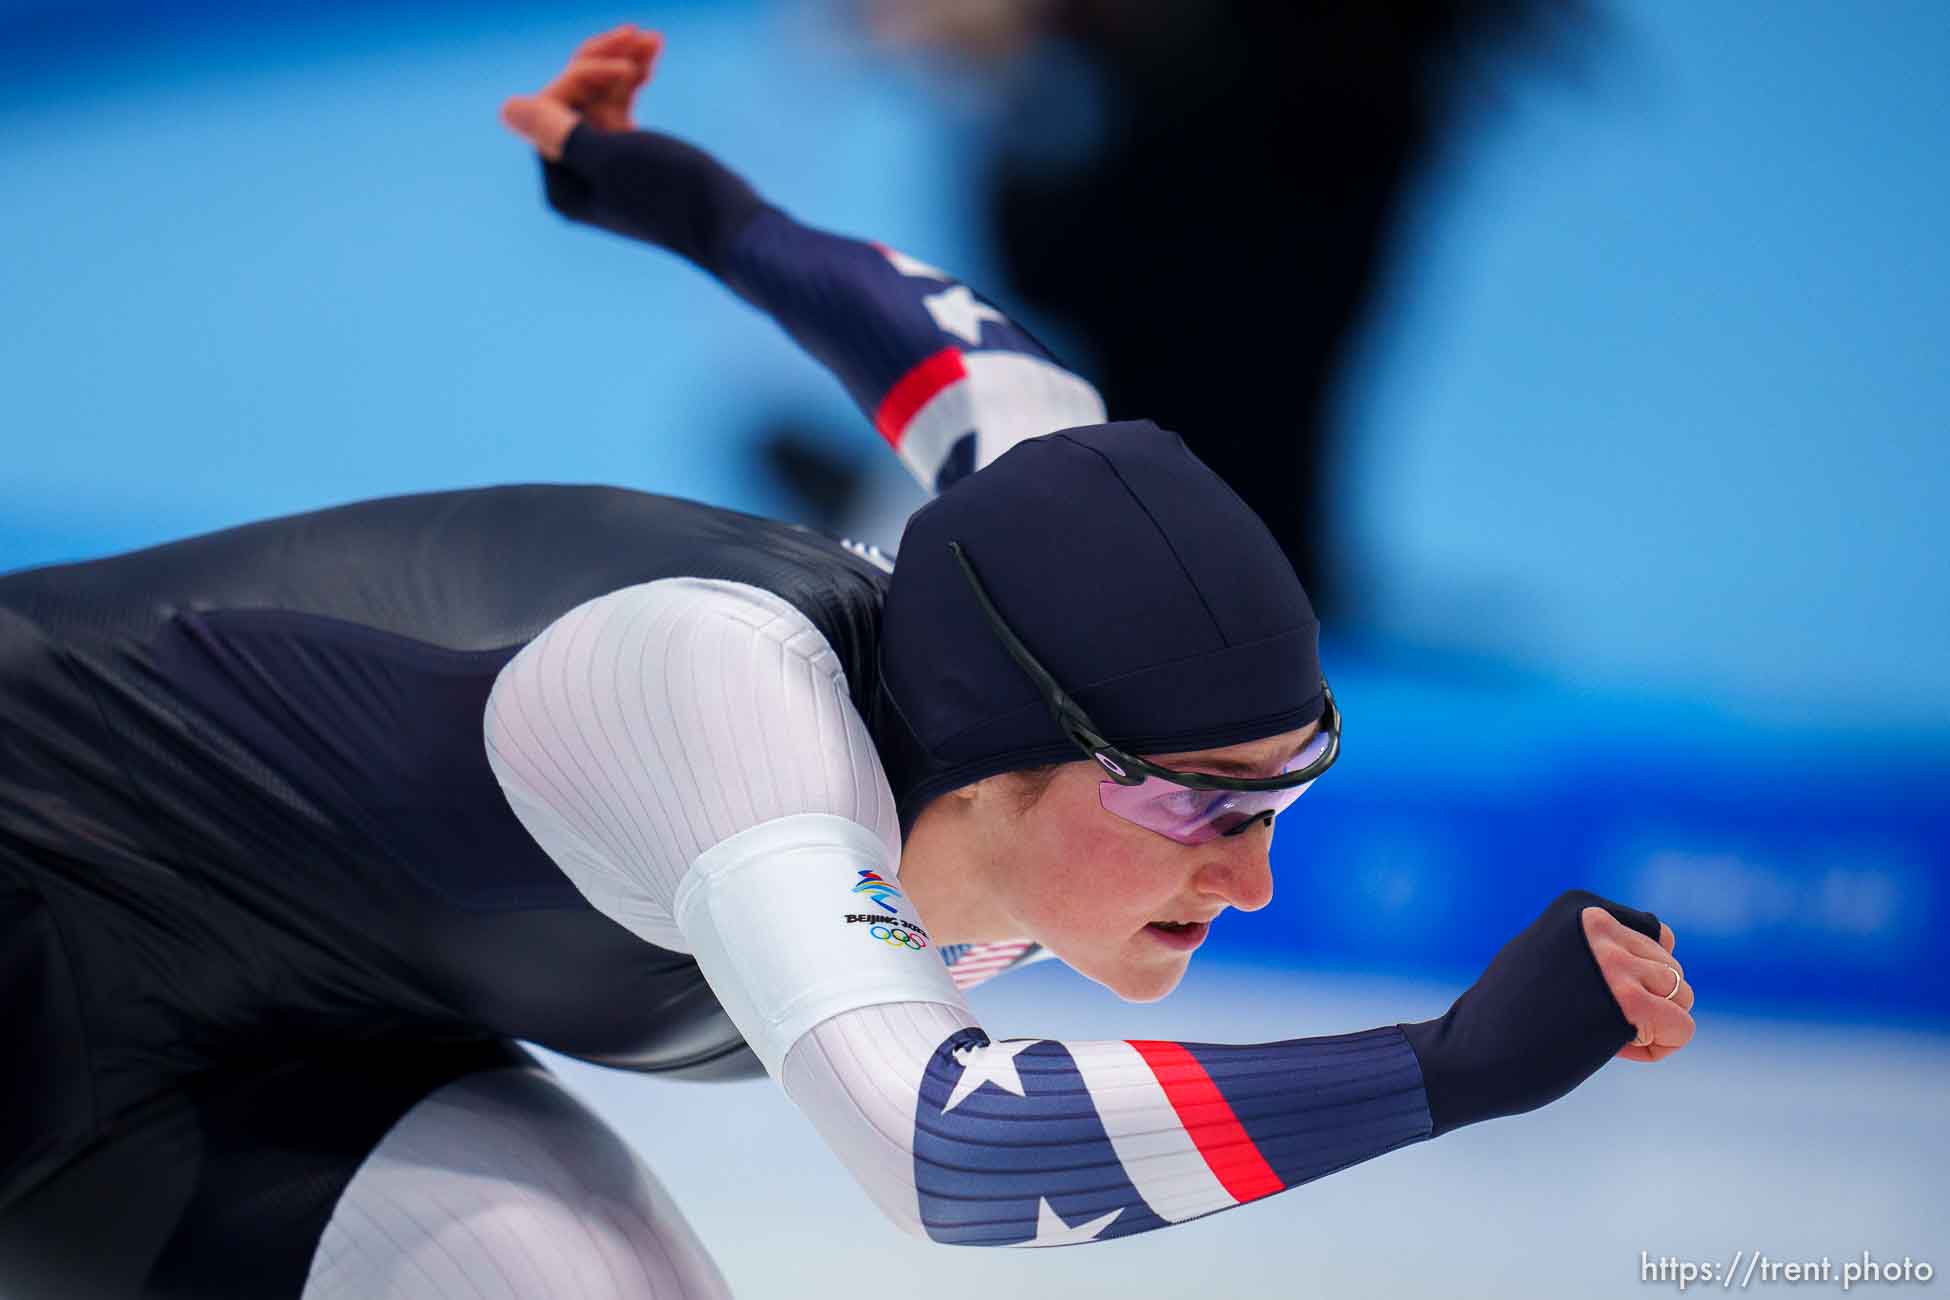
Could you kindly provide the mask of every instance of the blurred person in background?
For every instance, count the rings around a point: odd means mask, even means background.
[[[861,0],[867,28],[893,47],[947,56],[996,86],[1003,104],[985,179],[985,208],[1011,294],[1060,326],[1081,346],[1113,417],[1144,416],[1182,433],[1194,453],[1239,492],[1279,540],[1323,618],[1351,614],[1337,564],[1335,387],[1377,294],[1412,186],[1465,116],[1469,74],[1498,53],[1554,49],[1586,16],[1573,0],[982,0]]]
[[[767,313],[832,369],[936,499],[909,523],[901,563],[810,530],[669,498],[600,487],[514,487],[391,498],[264,522],[112,558],[0,578],[0,958],[6,962],[6,1104],[0,1108],[0,1293],[30,1296],[720,1296],[723,1278],[645,1164],[516,1045],[522,1039],[598,1064],[703,1079],[771,1075],[894,1225],[942,1244],[1058,1246],[1156,1230],[1268,1196],[1411,1143],[1558,1099],[1615,1056],[1652,1063],[1691,1040],[1693,992],[1656,917],[1575,889],[1558,896],[1440,1019],[1257,1045],[990,1038],[962,996],[971,985],[1049,956],[1134,1002],[1168,995],[1219,915],[1267,904],[1272,821],[1335,763],[1341,731],[1306,593],[1265,527],[1175,436],[1146,421],[1107,424],[1097,392],[952,275],[905,253],[803,227],[706,154],[631,120],[662,41],[630,26],[594,36],[543,93],[509,100],[503,119],[541,154],[547,200],[561,214],[681,253]]]

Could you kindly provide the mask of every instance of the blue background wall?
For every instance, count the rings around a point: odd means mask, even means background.
[[[1579,883],[1656,909],[1679,930],[1691,974],[1717,1001],[1789,1014],[1950,1021],[1950,988],[1930,940],[1950,922],[1950,835],[1940,797],[1950,765],[1949,441],[1950,167],[1944,150],[1950,22],[1942,5],[1615,6],[1583,72],[1500,89],[1468,144],[1426,188],[1382,315],[1343,394],[1362,617],[1327,632],[1327,661],[1349,719],[1347,760],[1281,825],[1279,897],[1269,915],[1228,919],[1213,954],[1288,965],[1466,976],[1561,887]],[[752,429],[782,411],[874,441],[830,380],[762,320],[674,259],[561,223],[541,206],[534,161],[494,120],[502,97],[543,83],[584,35],[626,18],[666,27],[670,46],[644,119],[707,143],[808,220],[882,239],[992,285],[971,195],[981,111],[860,50],[819,5],[329,7],[16,4],[0,9],[0,568],[83,556],[360,496],[515,480],[609,481],[764,511],[783,508],[750,469]],[[872,538],[891,545],[917,493],[885,456]]]

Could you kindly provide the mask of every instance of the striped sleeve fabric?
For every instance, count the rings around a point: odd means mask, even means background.
[[[673,951],[690,951],[671,910],[679,885],[700,853],[751,827],[800,813],[826,814],[851,820],[879,839],[889,862],[898,859],[899,834],[892,794],[837,657],[815,626],[786,600],[755,587],[721,580],[670,578],[610,592],[563,614],[510,661],[491,690],[483,722],[487,758],[517,818],[593,906],[643,938]]]
[[[787,1058],[784,1080],[789,1092],[892,1220],[911,1232],[945,1244],[1046,1246],[1075,1244],[1149,1231],[1254,1201],[1431,1136],[1431,1120],[1418,1060],[1398,1027],[1334,1036],[1241,1046],[1150,1041],[990,1040],[983,1030],[902,1005],[852,1011],[816,1027]],[[932,1048],[922,1045],[930,1033],[948,1030]]]
[[[1092,386],[1056,362],[1027,332],[949,273],[896,250],[808,228],[774,208],[753,219],[732,247],[722,273],[728,285],[775,318],[798,343],[830,369],[923,486],[938,492],[1027,438],[1106,419],[1103,402]]]
[[[759,199],[745,182],[702,151],[658,132],[602,132],[582,123],[569,135],[560,162],[544,165],[549,201],[562,215],[670,249],[696,263],[768,315],[834,375],[923,486],[936,491],[989,462],[1023,439],[1106,420],[1099,394],[996,307],[949,273],[895,249],[813,229]]]

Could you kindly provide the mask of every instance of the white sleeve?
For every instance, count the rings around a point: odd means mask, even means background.
[[[852,821],[882,842],[889,866],[898,861],[899,831],[893,797],[863,722],[851,703],[841,664],[821,634],[801,612],[773,593],[735,582],[675,577],[614,591],[573,608],[549,625],[502,670],[486,703],[484,737],[488,760],[518,819],[596,908],[657,946],[689,952],[671,911],[682,878],[702,853],[740,832],[787,815],[816,812]]]
[[[792,1042],[822,1019],[854,1007],[901,1001],[963,1004],[945,967],[898,887],[899,831],[893,795],[834,652],[805,614],[771,592],[728,581],[679,578],[622,589],[579,605],[552,623],[503,669],[490,694],[483,723],[486,754],[517,818],[593,906],[652,944],[695,955],[714,992],[760,1058],[775,1074]]]

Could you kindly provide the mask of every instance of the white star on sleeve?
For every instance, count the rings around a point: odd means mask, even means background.
[[[1092,1241],[1122,1213],[1122,1206],[1096,1219],[1074,1226],[1067,1224],[1053,1208],[1047,1198],[1039,1198],[1037,1233],[1031,1240],[1016,1244],[1025,1247],[1058,1246]]]
[[[982,321],[1006,322],[1006,317],[993,307],[977,301],[966,286],[957,284],[948,289],[925,297],[924,304],[940,329],[956,335],[972,345],[980,344]]]
[[[955,1056],[965,1067],[942,1111],[943,1115],[950,1111],[985,1083],[991,1083],[1019,1097],[1026,1095],[1014,1058],[1039,1040],[1025,1039],[991,1044],[985,1047],[956,1049]]]
[[[954,279],[949,274],[929,264],[890,247],[882,247],[881,252],[901,275],[936,279],[946,281]]]

